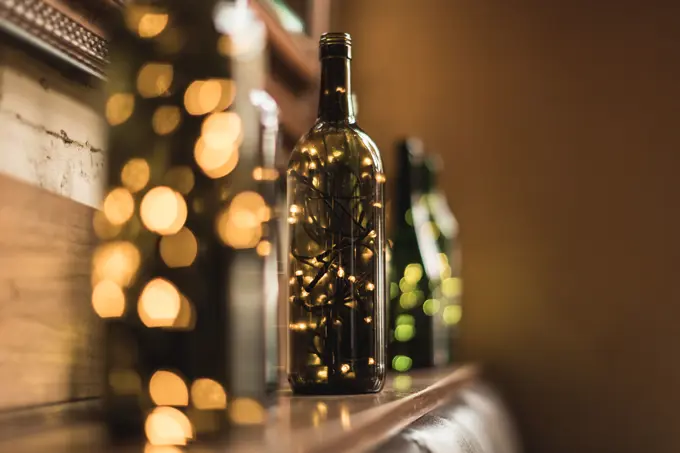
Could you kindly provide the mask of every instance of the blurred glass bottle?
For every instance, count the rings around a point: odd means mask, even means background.
[[[441,306],[441,252],[437,243],[424,194],[424,150],[421,140],[410,138],[399,143],[397,149],[399,166],[393,210],[393,245],[390,270],[390,357],[393,370],[402,372],[414,368],[430,367],[447,363],[449,355],[448,341],[441,317],[436,316]]]
[[[428,209],[430,223],[428,228],[436,239],[439,248],[440,268],[439,304],[434,308],[434,315],[441,318],[438,323],[442,322],[447,328],[439,330],[443,340],[449,344],[449,351],[445,361],[451,363],[455,360],[456,339],[458,334],[457,324],[461,316],[461,305],[460,296],[461,290],[460,267],[460,248],[458,240],[458,223],[451,210],[443,192],[439,190],[437,183],[437,176],[440,172],[442,167],[441,157],[430,154],[426,156],[423,167],[423,198]]]
[[[266,260],[273,238],[268,236],[271,210],[263,183],[274,177],[267,165],[273,146],[265,139],[271,135],[271,103],[256,95],[264,84],[265,30],[243,2],[165,0],[129,1],[113,29],[106,118],[110,124],[108,186],[102,210],[94,218],[95,231],[102,240],[93,257],[93,307],[106,322],[106,418],[112,442],[124,442],[145,437],[150,445],[182,445],[193,439],[210,439],[223,433],[230,424],[262,424],[267,391],[268,349],[265,344],[267,309],[262,292],[268,269]]]
[[[384,177],[381,157],[375,144],[356,124],[351,97],[351,37],[343,33],[323,34],[320,41],[321,77],[319,116],[315,125],[297,144],[291,155],[288,168],[289,276],[290,317],[289,350],[289,382],[296,393],[367,393],[381,391],[384,382],[385,370],[385,306],[386,302],[385,255]]]

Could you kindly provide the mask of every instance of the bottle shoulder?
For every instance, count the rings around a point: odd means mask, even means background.
[[[289,162],[292,163],[311,158],[325,159],[331,162],[341,160],[366,162],[369,157],[371,164],[377,172],[383,173],[383,165],[379,150],[374,141],[355,123],[338,123],[318,122],[296,144],[291,154]]]

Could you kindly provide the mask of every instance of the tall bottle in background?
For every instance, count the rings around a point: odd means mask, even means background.
[[[154,446],[175,445],[217,437],[232,424],[247,425],[263,423],[267,392],[265,330],[266,308],[263,295],[267,252],[273,239],[267,236],[271,209],[261,191],[266,168],[264,157],[272,152],[270,144],[263,154],[263,108],[251,98],[264,81],[264,28],[241,2],[165,0],[137,1],[128,3],[113,33],[106,116],[110,125],[108,185],[102,211],[96,214],[93,225],[101,241],[93,257],[93,307],[106,322],[106,420],[112,442],[125,442],[140,438]]]
[[[374,142],[357,126],[351,98],[351,80],[350,76],[351,42],[349,35],[342,33],[327,33],[320,38],[320,56],[322,69],[318,120],[310,132],[301,139],[292,152],[288,167],[289,277],[289,345],[288,374],[293,391],[299,393],[367,393],[380,391],[384,383],[385,369],[385,313],[386,307],[384,185],[385,180],[380,154]]]
[[[437,155],[430,154],[426,160],[426,181],[425,196],[432,220],[435,226],[433,230],[440,248],[443,253],[440,257],[442,266],[441,273],[441,291],[442,301],[441,316],[444,324],[448,326],[448,332],[452,349],[450,361],[456,360],[455,353],[458,334],[458,326],[462,313],[462,281],[461,277],[462,253],[459,238],[459,224],[451,209],[444,193],[438,185],[439,177],[443,168],[442,158]]]
[[[393,209],[393,243],[390,273],[390,354],[392,369],[402,372],[414,368],[429,367],[446,363],[449,355],[448,342],[443,324],[436,315],[440,308],[441,268],[440,250],[435,238],[423,192],[424,162],[425,157],[422,142],[414,137],[399,143],[397,151],[399,167]]]

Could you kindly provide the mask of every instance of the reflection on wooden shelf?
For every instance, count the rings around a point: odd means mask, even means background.
[[[417,419],[454,399],[462,388],[475,382],[479,378],[477,366],[465,365],[451,369],[433,369],[395,376],[389,380],[383,392],[376,394],[345,396],[294,397],[288,392],[282,392],[277,402],[269,411],[266,423],[261,430],[235,430],[228,440],[209,445],[189,446],[187,452],[198,451],[205,453],[228,451],[236,453],[245,452],[275,452],[336,453],[367,451],[378,445]],[[25,431],[18,435],[0,430],[0,451],[19,453],[45,450],[54,453],[95,451],[113,453],[139,451],[139,448],[110,449],[106,447],[102,424],[92,421],[75,421],[62,426],[51,425],[41,430],[34,427],[28,435]]]

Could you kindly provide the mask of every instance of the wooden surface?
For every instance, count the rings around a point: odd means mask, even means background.
[[[100,341],[95,316],[90,306],[90,256],[93,240],[90,226],[93,209],[76,202],[6,176],[0,176],[0,411],[62,402],[100,395]]]
[[[293,397],[287,392],[282,393],[277,402],[269,411],[266,427],[258,432],[234,432],[229,442],[209,446],[201,445],[188,448],[188,452],[210,453],[215,452],[245,453],[256,452],[297,453],[322,453],[359,452],[371,449],[415,420],[455,397],[460,389],[476,380],[477,370],[475,366],[470,365],[446,370],[433,370],[412,374],[410,388],[403,387],[404,381],[396,389],[391,378],[384,391],[379,394],[335,397]],[[95,451],[128,452],[142,452],[142,447],[108,450],[103,441],[103,428],[95,422],[81,422],[66,426],[34,431],[25,431],[22,435],[15,437],[0,436],[0,451],[19,453],[48,450],[53,453],[74,453]]]

